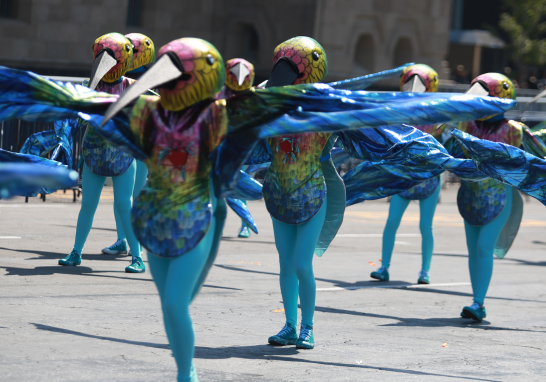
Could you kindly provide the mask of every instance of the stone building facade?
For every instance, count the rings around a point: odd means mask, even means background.
[[[35,71],[41,74],[52,75],[87,76],[90,70],[92,41],[100,35],[114,31],[122,33],[139,32],[149,35],[158,47],[178,37],[200,37],[212,42],[220,51],[225,59],[243,57],[254,63],[257,70],[257,79],[266,78],[271,68],[271,56],[276,45],[292,36],[305,35],[314,37],[324,46],[329,58],[329,74],[327,80],[331,81],[382,70],[410,61],[426,63],[441,71],[448,49],[451,0],[177,0],[0,0],[0,64]]]

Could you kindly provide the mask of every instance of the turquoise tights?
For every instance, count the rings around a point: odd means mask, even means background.
[[[146,165],[142,162],[135,159],[136,165],[136,170],[134,187],[132,195],[134,201],[145,183],[147,178],[148,172]],[[125,232],[123,228],[119,214],[116,209],[114,203],[114,213],[116,225],[118,240],[125,240],[126,238]]]
[[[82,204],[78,218],[74,250],[81,254],[85,243],[92,226],[94,215],[100,200],[101,194],[106,178],[95,174],[83,163],[82,186]],[[114,193],[114,208],[119,212],[121,223],[126,233],[128,242],[133,254],[139,254],[139,244],[133,232],[131,225],[130,214],[136,167],[135,160],[126,172],[118,176],[112,177]]]
[[[325,220],[327,205],[327,198],[319,211],[313,218],[306,222],[298,225],[287,224],[272,218],[276,246],[279,254],[280,272],[280,286],[285,311],[286,321],[296,327],[297,321],[298,295],[300,300],[302,315],[301,323],[312,327],[315,308],[316,286],[312,264],[315,247]]]
[[[482,226],[472,226],[465,221],[465,228],[467,244],[469,255],[469,269],[473,292],[473,300],[482,306],[492,277],[494,253],[495,245],[503,228],[508,220],[512,207],[512,187],[506,187],[507,199],[506,205],[498,216],[490,222]]]
[[[194,333],[189,308],[195,288],[213,245],[216,225],[216,219],[213,217],[209,230],[205,236],[196,247],[183,255],[171,258],[159,257],[149,253],[148,260],[151,273],[159,293],[163,314],[164,323],[170,346],[178,368],[178,381],[191,381],[190,374],[194,352]]]
[[[420,213],[420,230],[422,238],[422,270],[429,272],[433,253],[434,243],[433,227],[432,227],[435,210],[438,202],[440,190],[441,186],[438,186],[432,195],[425,199],[419,201]],[[395,236],[403,215],[410,201],[398,195],[391,196],[388,219],[383,234],[382,257],[382,266],[388,268],[390,264],[395,242]]]

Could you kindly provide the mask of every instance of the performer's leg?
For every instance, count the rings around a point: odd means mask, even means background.
[[[168,271],[171,258],[160,257],[154,255],[148,251],[148,262],[151,274],[154,282],[157,288],[161,303],[164,299],[165,289]],[[170,329],[166,320],[166,316],[163,314],[163,319],[166,333],[169,343],[172,343],[173,340],[170,333]]]
[[[394,246],[396,233],[401,221],[403,215],[411,200],[403,198],[398,195],[392,195],[390,203],[388,219],[384,231],[383,235],[382,258],[382,266],[389,268]]]
[[[301,324],[312,327],[315,308],[316,290],[316,284],[312,264],[315,247],[324,223],[327,207],[327,199],[325,199],[321,208],[317,214],[310,220],[298,226],[295,248],[294,268],[299,282],[299,293],[302,316]]]
[[[272,218],[276,247],[279,254],[280,274],[280,287],[283,300],[283,304],[285,311],[286,321],[296,328],[297,322],[298,290],[298,279],[294,267],[295,246],[297,237],[297,225],[293,225],[284,223]]]
[[[492,221],[481,227],[476,245],[476,251],[473,257],[469,257],[469,265],[473,291],[474,301],[480,305],[484,305],[484,300],[492,277],[494,253],[495,245],[503,228],[508,220],[511,212],[512,204],[512,188],[507,186],[507,201],[505,206],[499,215]]]
[[[422,270],[426,272],[429,271],[433,254],[434,245],[433,226],[433,218],[438,201],[441,187],[439,185],[432,195],[425,199],[419,201],[420,207],[420,230],[422,237]]]
[[[91,228],[95,213],[100,200],[101,193],[106,177],[100,176],[93,173],[84,162],[83,166],[82,181],[82,204],[78,218],[74,249],[76,251],[81,254],[83,248]]]
[[[135,182],[133,192],[133,202],[136,197],[144,185],[147,179],[148,170],[145,164],[141,161],[135,160],[136,165]],[[117,231],[118,241],[125,241],[126,237],[121,220],[117,211],[114,203],[114,213]]]
[[[136,168],[136,163],[134,163],[121,175],[112,178],[114,189],[114,201],[115,207],[119,215],[132,255],[132,264],[126,268],[126,272],[141,273],[145,271],[145,267],[141,258],[140,247],[132,228],[131,224],[130,213],[132,205],[132,198]]]
[[[192,381],[190,376],[194,351],[194,331],[189,311],[189,307],[194,289],[208,257],[213,240],[215,227],[215,220],[214,218],[209,229],[205,236],[195,248],[183,255],[173,258],[153,258],[154,254],[150,256],[150,266],[155,268],[152,273],[161,298],[163,313],[171,348],[178,368],[178,381]],[[166,264],[168,262],[168,269],[165,273]]]
[[[389,275],[388,270],[390,264],[395,242],[396,233],[404,213],[410,201],[397,195],[393,195],[390,200],[389,213],[386,225],[384,229],[382,243],[382,267],[371,273],[370,277],[376,279],[383,281],[389,281]]]

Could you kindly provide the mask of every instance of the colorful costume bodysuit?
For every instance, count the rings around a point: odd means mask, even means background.
[[[499,258],[503,258],[509,249],[517,233],[521,221],[523,204],[519,193],[511,187],[492,179],[472,183],[463,182],[459,190],[457,200],[459,211],[464,219],[469,258],[469,268],[472,285],[474,303],[470,306],[464,307],[461,316],[481,321],[486,317],[486,311],[483,305],[492,275],[494,254]],[[458,125],[458,129],[475,137],[495,142],[500,142],[517,147],[521,146],[523,134],[530,135],[528,128],[522,123],[506,120],[502,114],[487,119],[465,122]],[[468,94],[489,95],[504,98],[515,98],[515,91],[510,80],[503,75],[496,73],[489,73],[477,77],[472,82]]]
[[[131,33],[124,36],[132,43],[133,49],[133,58],[132,63],[124,77],[136,80],[145,72],[147,67],[155,61],[155,47],[152,40],[148,37],[139,33]],[[119,215],[114,204],[114,214],[116,223],[117,235],[117,242],[101,250],[104,254],[118,255],[127,253],[127,245],[126,236]],[[136,164],[135,179],[133,193],[133,202],[146,182],[148,171],[145,165],[142,161],[136,160]]]
[[[114,209],[118,212],[120,220],[129,241],[129,245],[133,250],[132,264],[125,268],[126,272],[140,273],[146,270],[140,254],[139,244],[132,230],[130,220],[130,212],[135,179],[136,165],[132,156],[115,148],[98,134],[92,126],[88,126],[83,140],[82,151],[84,160],[82,180],[82,206],[79,214],[74,249],[69,255],[59,261],[59,265],[80,265],[82,250],[92,226],[93,218],[100,199],[101,192],[107,177],[112,177],[114,188]],[[133,50],[132,43],[123,35],[116,33],[110,33],[98,38],[93,45],[93,53],[95,58],[91,77],[88,84],[92,88],[111,94],[119,94],[136,81],[122,76],[131,65],[133,57]]]
[[[408,190],[392,196],[390,202],[388,219],[383,233],[382,254],[382,267],[371,273],[371,277],[383,281],[389,281],[389,269],[395,242],[395,236],[403,215],[411,200],[418,200],[420,208],[420,230],[422,238],[422,268],[418,280],[418,284],[429,284],[429,271],[433,253],[434,239],[432,226],[435,209],[439,199],[440,187],[440,175],[413,187]],[[401,91],[422,92],[436,92],[438,87],[438,77],[437,72],[427,65],[420,64],[406,67],[400,79]],[[420,130],[433,136],[440,141],[443,129],[437,129],[436,125],[415,127]]]
[[[226,77],[225,85],[221,92],[217,96],[218,99],[226,99],[240,92],[248,89],[252,87],[255,75],[254,66],[249,62],[243,59],[236,58],[226,61],[225,65]],[[245,214],[249,214],[247,211],[247,201],[243,199],[227,199],[226,201],[228,205],[237,213],[240,207],[245,210]],[[251,236],[250,226],[242,219],[242,224],[237,237],[246,238]],[[244,171],[248,171],[248,166],[245,165],[242,169]]]

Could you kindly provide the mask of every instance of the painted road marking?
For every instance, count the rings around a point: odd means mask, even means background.
[[[444,287],[459,286],[470,286],[470,283],[440,283],[438,284],[422,284],[400,285],[389,285],[367,286],[341,287],[321,288],[315,289],[318,291],[337,291],[346,290],[369,289],[382,288],[403,289],[426,288]]]
[[[0,239],[21,239],[21,237],[13,236],[0,236]]]

